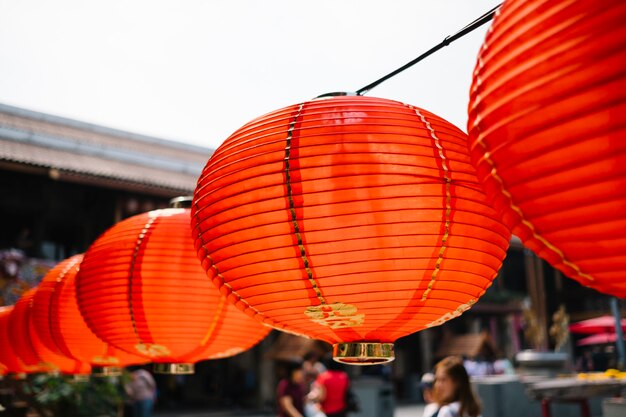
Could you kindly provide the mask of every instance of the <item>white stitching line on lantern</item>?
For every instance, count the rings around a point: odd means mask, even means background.
[[[59,367],[55,364],[49,361],[45,361],[40,357],[40,353],[35,349],[35,356],[39,362],[35,365],[33,365],[34,372],[40,372],[34,369],[38,368],[37,367],[46,369],[52,371],[58,371]],[[27,314],[32,317],[33,312],[34,300],[34,293],[32,293],[24,307],[25,313],[24,311],[25,316]]]
[[[425,117],[419,110],[418,108],[408,105],[410,109],[414,110],[416,114],[421,120],[429,131],[436,147],[437,147],[439,156],[441,160],[445,184],[446,202],[444,229],[444,234],[442,238],[441,245],[435,267],[432,273],[430,281],[427,288],[420,299],[425,302],[438,276],[445,251],[450,229],[451,205],[451,182],[447,160],[443,152],[443,148],[435,131]]]
[[[144,355],[151,357],[157,357],[166,356],[171,353],[167,347],[155,344],[145,343],[144,342],[139,335],[135,319],[132,298],[133,273],[137,257],[147,234],[151,227],[158,217],[159,216],[150,216],[150,217],[144,226],[137,239],[131,260],[129,271],[128,286],[128,293],[129,311],[133,329],[139,341],[139,342],[135,347],[137,351]]]
[[[55,344],[61,346],[55,334],[52,330],[54,326],[53,325],[53,299],[55,295],[59,297],[60,289],[64,282],[64,279],[68,272],[73,268],[77,267],[77,263],[79,266],[81,261],[77,257],[70,262],[66,266],[58,275],[56,279],[51,292],[49,301],[48,306],[48,325],[49,333]]]
[[[560,257],[563,264],[575,270],[578,275],[590,281],[594,281],[593,277],[585,273],[583,273],[577,265],[567,260],[562,251],[548,241],[548,240],[537,234],[536,230],[533,224],[525,218],[521,208],[514,203],[512,196],[504,187],[504,182],[497,172],[496,164],[491,160],[490,155],[483,141],[480,138],[475,142],[480,145],[483,151],[483,159],[491,166],[490,176],[494,178],[499,184],[502,193],[508,201],[509,207],[519,215],[522,224],[528,228],[534,238],[543,244],[548,249],[552,251]],[[479,133],[481,129],[478,127]]]

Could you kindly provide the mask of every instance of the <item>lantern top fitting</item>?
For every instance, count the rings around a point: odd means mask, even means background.
[[[355,92],[329,92],[331,93],[327,93],[316,96],[313,100],[324,99],[337,97],[348,96],[355,96],[359,95]]]
[[[173,198],[169,201],[169,207],[172,208],[190,208],[192,202],[193,196],[181,196]]]

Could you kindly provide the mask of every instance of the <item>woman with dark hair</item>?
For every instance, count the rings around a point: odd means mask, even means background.
[[[428,405],[424,411],[423,417],[478,417],[481,411],[479,403],[472,389],[468,374],[461,359],[457,357],[447,357],[438,363],[435,367],[434,398],[434,403]]]
[[[287,375],[279,382],[277,390],[279,417],[303,417],[304,413],[304,398],[305,394],[304,377],[304,372],[300,363],[287,363]]]

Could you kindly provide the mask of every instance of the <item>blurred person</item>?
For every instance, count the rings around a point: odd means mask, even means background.
[[[608,369],[609,361],[608,357],[605,351],[603,351],[599,346],[594,346],[592,351],[592,355],[593,371],[599,372],[603,372]]]
[[[156,397],[156,393],[157,389],[155,380],[147,370],[141,368],[131,372],[130,379],[126,385],[125,389],[132,403],[133,417],[151,417]]]
[[[438,363],[435,367],[434,397],[434,402],[426,406],[422,417],[478,417],[480,414],[480,405],[472,389],[467,371],[463,365],[463,361],[457,357],[447,357]]]
[[[305,417],[325,417],[317,398],[317,392],[314,387],[314,384],[318,376],[322,373],[326,371],[326,367],[320,362],[318,353],[310,351],[303,356],[303,368],[305,379],[305,406],[304,404]]]
[[[470,359],[468,358],[463,360],[463,364],[469,376],[483,376],[495,374],[494,366],[492,362],[480,357],[475,359]]]
[[[278,414],[279,417],[304,417],[305,385],[304,371],[301,363],[288,363],[286,377],[280,380],[277,388]]]
[[[348,398],[350,394],[350,381],[347,373],[342,370],[342,365],[331,358],[327,361],[327,370],[319,375],[315,382],[313,394],[321,406],[321,410],[329,417],[345,417],[348,411],[353,411],[348,409]]]
[[[303,358],[303,370],[305,378],[307,392],[311,390],[312,385],[320,374],[326,371],[326,367],[319,361],[319,356],[316,352],[310,351],[305,354]]]
[[[510,360],[506,358],[498,359],[493,363],[493,369],[495,375],[515,375],[515,370]]]
[[[579,357],[576,362],[576,370],[579,372],[589,372],[593,371],[594,368],[591,351],[587,350],[586,349],[583,353],[582,357]]]
[[[426,404],[434,403],[433,392],[433,388],[435,377],[433,373],[427,372],[422,375],[419,386],[422,394],[423,399]]]

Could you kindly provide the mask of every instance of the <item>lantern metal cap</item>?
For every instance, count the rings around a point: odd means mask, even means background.
[[[191,208],[193,197],[194,196],[181,196],[173,198],[169,201],[169,204],[170,208]]]
[[[194,363],[154,363],[153,368],[154,372],[158,374],[183,375],[184,374],[194,374]]]
[[[91,375],[95,377],[112,377],[119,376],[123,373],[120,367],[112,366],[103,366],[101,367],[92,367],[92,371]]]
[[[353,365],[375,365],[389,363],[395,359],[394,352],[394,347],[393,343],[363,342],[353,342],[351,343],[341,343],[333,345],[333,359],[338,362]]]
[[[357,96],[358,94],[354,92],[329,92],[331,93],[326,93],[318,96],[312,99],[313,100],[329,99],[330,98],[342,96]]]

